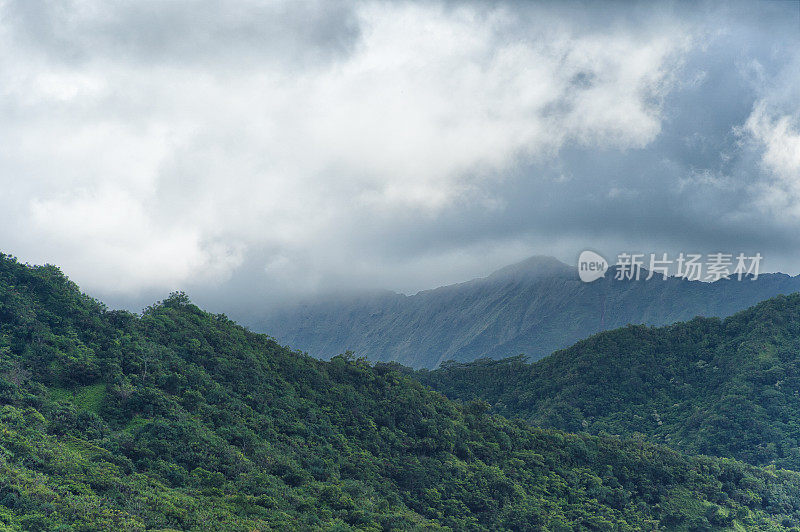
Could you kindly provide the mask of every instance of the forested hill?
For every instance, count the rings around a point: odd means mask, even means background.
[[[53,266],[29,267],[0,255],[0,530],[348,530],[487,530],[700,530],[723,529],[780,530],[800,525],[800,474],[777,469],[762,469],[731,460],[687,456],[641,440],[571,434],[535,428],[486,413],[484,403],[457,404],[392,370],[341,357],[325,363],[280,346],[267,336],[251,333],[220,315],[204,313],[179,293],[137,315],[109,310],[83,294]]]
[[[275,336],[279,341],[325,358],[350,350],[374,360],[393,361],[415,368],[433,368],[445,360],[468,362],[482,357],[499,358],[524,354],[535,360],[605,329],[612,329],[630,324],[663,325],[700,316],[725,317],[773,296],[800,291],[800,278],[781,274],[766,274],[753,281],[722,280],[712,283],[656,276],[649,280],[615,280],[613,271],[606,274],[606,278],[588,284],[580,281],[575,269],[549,257],[534,257],[502,269],[487,277],[406,296],[391,292],[322,298],[280,308],[262,320],[252,319],[252,327]]]
[[[499,361],[483,360],[468,364],[449,364],[437,371],[416,373],[417,378],[452,398],[464,399],[481,398],[493,405],[495,411],[512,417],[522,417],[537,425],[575,431],[629,435],[639,433],[683,451],[731,457],[762,465],[774,463],[783,467],[800,469],[800,293],[771,299],[724,320],[702,318],[661,328],[633,326],[601,333],[530,365],[518,357]]]

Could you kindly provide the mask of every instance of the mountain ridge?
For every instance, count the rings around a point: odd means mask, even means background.
[[[253,329],[267,332],[282,342],[326,358],[349,350],[377,361],[395,361],[407,366],[432,368],[449,359],[465,362],[483,357],[500,358],[521,354],[537,359],[599,331],[636,323],[660,325],[692,318],[698,315],[724,317],[767,298],[800,290],[800,277],[778,273],[763,274],[756,280],[722,280],[712,283],[670,277],[663,281],[658,275],[650,280],[615,280],[613,266],[604,278],[587,284],[579,281],[576,269],[550,257],[536,256],[500,269],[485,277],[420,292],[410,296],[384,292],[379,295],[310,299],[296,305],[282,307],[261,318],[251,318],[248,323]]]
[[[417,379],[456,400],[486,400],[497,412],[510,417],[520,417],[536,425],[597,434],[604,432],[629,436],[637,433],[681,451],[730,457],[761,465],[773,464],[800,469],[800,293],[772,298],[724,319],[699,318],[662,327],[630,326],[597,334],[529,365],[520,356],[498,361],[486,359],[469,363],[450,363],[435,371],[416,371]]]

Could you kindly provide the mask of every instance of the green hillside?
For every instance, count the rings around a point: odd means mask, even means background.
[[[764,469],[726,459],[687,456],[637,438],[596,437],[536,428],[487,413],[485,403],[456,404],[397,372],[343,356],[324,363],[281,346],[266,336],[252,333],[221,316],[203,312],[178,293],[140,315],[110,310],[83,294],[53,266],[29,267],[0,255],[0,530],[416,530],[420,529],[485,530],[780,530],[800,525],[800,474],[775,468]]]
[[[478,397],[490,402],[495,411],[512,417],[522,417],[537,425],[573,431],[627,435],[642,433],[648,438],[686,452],[731,457],[759,465],[773,464],[794,469],[800,468],[800,294],[776,297],[724,320],[700,318],[662,328],[631,326],[597,335],[535,363],[527,365],[520,356],[499,361],[482,360],[471,364],[448,364],[439,371],[417,373],[416,377],[452,398],[467,399]]]

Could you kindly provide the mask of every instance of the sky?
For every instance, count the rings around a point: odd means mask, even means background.
[[[654,3],[385,1],[93,1],[0,0],[0,249],[28,263],[55,263],[87,292],[113,306],[137,310],[177,289],[214,311],[245,312],[320,293],[383,288],[407,293],[480,276],[534,254],[551,255],[573,265],[582,249],[594,249],[610,259],[622,252],[760,252],[765,270],[800,274],[800,1]]]

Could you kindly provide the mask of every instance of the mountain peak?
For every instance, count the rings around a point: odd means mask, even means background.
[[[500,268],[488,276],[488,279],[527,278],[536,277],[561,277],[567,275],[574,275],[574,268],[566,264],[551,256],[539,255],[534,255],[520,262]]]

